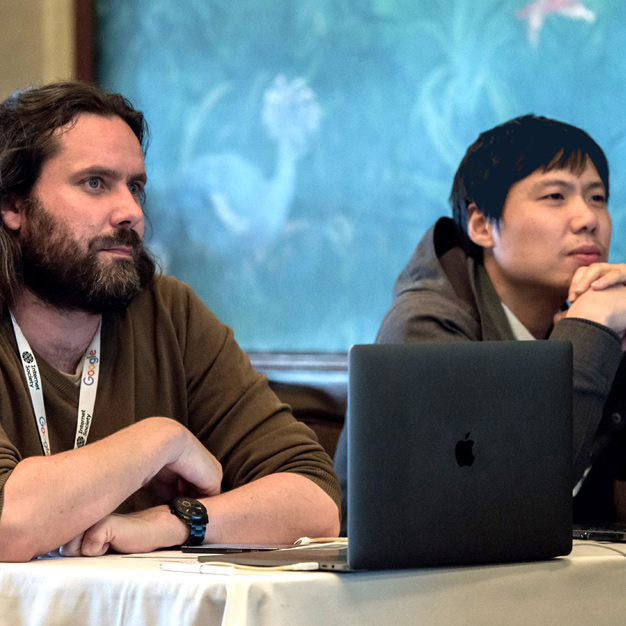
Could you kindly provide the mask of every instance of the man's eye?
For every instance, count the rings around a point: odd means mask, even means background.
[[[561,193],[557,192],[549,194],[548,193],[545,197],[546,199],[553,200],[559,200],[563,199],[563,195]]]
[[[88,179],[87,179],[86,183],[89,188],[94,189],[99,189],[102,185],[101,181],[99,178],[93,177]]]
[[[132,183],[128,185],[129,190],[133,195],[137,196],[141,195],[142,191],[142,189],[140,185],[135,183]]]

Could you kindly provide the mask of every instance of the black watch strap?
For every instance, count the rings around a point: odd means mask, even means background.
[[[169,502],[169,506],[172,513],[187,524],[190,530],[190,534],[186,544],[189,545],[199,545],[203,543],[206,535],[206,527],[209,522],[208,514],[206,508],[202,503],[195,499],[187,497],[178,497]]]

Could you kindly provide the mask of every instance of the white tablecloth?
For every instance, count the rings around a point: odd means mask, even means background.
[[[229,576],[161,571],[159,562],[183,555],[170,552],[135,558],[114,555],[96,558],[41,559],[23,564],[0,564],[0,622],[3,626],[134,625],[258,625],[267,626],[375,624],[515,626],[568,625],[622,625],[626,623],[626,544],[595,544],[576,541],[572,555],[550,561],[519,564],[344,574],[316,572],[267,572]]]

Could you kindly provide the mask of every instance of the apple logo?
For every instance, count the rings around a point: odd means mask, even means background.
[[[459,466],[471,466],[475,459],[472,449],[474,441],[470,439],[469,440],[470,432],[465,435],[465,439],[457,442],[455,450],[456,459]]]

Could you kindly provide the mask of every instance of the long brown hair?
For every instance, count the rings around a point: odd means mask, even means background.
[[[9,199],[27,199],[40,174],[44,163],[55,154],[59,147],[57,130],[74,122],[81,113],[89,113],[108,117],[117,116],[127,123],[139,141],[145,155],[148,142],[148,128],[142,112],[135,109],[121,94],[107,93],[88,83],[77,81],[64,81],[16,92],[0,104],[0,206]],[[20,267],[21,253],[17,239],[2,223],[0,227],[0,312],[12,305],[17,291],[21,284]]]

